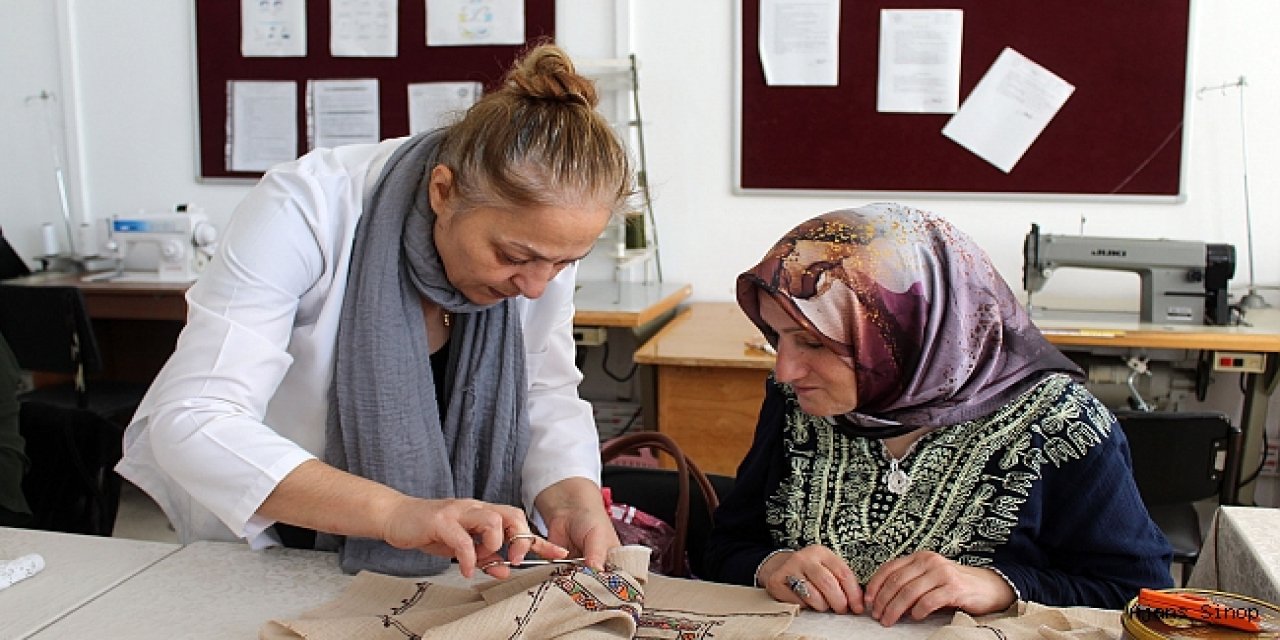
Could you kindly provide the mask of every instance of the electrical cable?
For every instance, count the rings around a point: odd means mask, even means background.
[[[1256,469],[1246,478],[1238,482],[1237,489],[1241,488],[1255,481],[1260,477],[1261,473],[1265,467],[1266,463],[1268,447],[1268,438],[1265,427],[1262,434],[1262,456]],[[1256,500],[1253,506],[1256,506]]]
[[[610,371],[608,367],[610,350],[609,347],[609,341],[605,340],[601,346],[603,355],[601,366],[602,371],[611,378],[617,382],[627,382],[631,380],[635,374],[638,368],[638,363],[633,362],[630,371],[623,376],[617,375]]]

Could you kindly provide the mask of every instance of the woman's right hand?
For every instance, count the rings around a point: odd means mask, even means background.
[[[385,515],[382,538],[390,545],[404,549],[416,549],[433,555],[456,558],[462,575],[469,578],[477,565],[496,560],[522,561],[531,552],[545,558],[557,559],[568,556],[567,550],[540,537],[527,537],[531,532],[524,512],[518,508],[468,499],[423,499],[401,495],[394,508]],[[511,570],[502,564],[486,570],[488,574],[498,578],[507,578]],[[499,553],[505,544],[508,550],[505,559]]]
[[[812,545],[803,549],[775,554],[763,563],[757,572],[757,580],[775,600],[800,604],[818,611],[861,614],[864,610],[863,593],[855,574],[845,561],[829,548],[821,545]],[[802,581],[803,588],[791,587],[797,581]]]

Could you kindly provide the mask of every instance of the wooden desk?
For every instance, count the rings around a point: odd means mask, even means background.
[[[764,393],[764,382],[773,366],[774,357],[747,346],[744,341],[760,334],[734,303],[693,303],[674,318],[634,354],[636,363],[656,366],[657,424],[659,430],[675,439],[705,472],[732,476],[749,448]]]
[[[1112,314],[1055,310],[1033,312],[1033,320],[1050,342],[1062,348],[1077,347],[1109,347],[1147,349],[1195,350],[1261,354],[1264,370],[1260,373],[1242,373],[1245,385],[1240,418],[1244,441],[1237,477],[1244,479],[1257,469],[1263,458],[1262,440],[1265,432],[1269,400],[1275,389],[1280,368],[1280,309],[1251,310],[1246,318],[1253,326],[1217,326],[1141,323],[1131,314]],[[1238,489],[1234,502],[1252,505],[1255,481]]]
[[[0,528],[0,559],[9,560],[32,553],[38,553],[45,559],[45,569],[39,573],[0,591],[0,638],[13,639],[27,637],[93,600],[178,550],[177,544],[159,543],[8,528]]]
[[[86,280],[77,274],[42,272],[11,280],[6,283],[33,286],[78,286],[83,292],[90,316],[97,319],[162,320],[185,322],[187,309],[184,296],[191,283],[183,282],[135,282]],[[624,283],[583,281],[578,283],[574,298],[576,309],[574,320],[575,325],[615,327],[638,327],[673,309],[691,294],[691,285],[675,283]]]
[[[136,282],[86,281],[78,274],[39,272],[24,277],[6,281],[6,284],[17,284],[31,286],[76,286],[82,290],[89,315],[96,319],[154,320],[163,321],[186,322],[186,306],[184,295],[191,283],[185,282]]]
[[[198,542],[184,546],[74,610],[63,612],[59,619],[30,636],[20,635],[4,637],[48,639],[90,638],[144,640],[180,637],[205,638],[253,638],[268,619],[286,618],[318,606],[338,596],[352,579],[337,568],[336,554],[314,551],[275,549],[255,552],[242,543]],[[787,631],[813,638],[867,637],[876,639],[923,640],[950,620],[950,615],[939,614],[918,622],[906,620],[886,630],[868,616],[826,614],[803,610]],[[454,570],[427,579],[450,586],[464,586],[470,583]],[[7,613],[6,592],[0,591],[0,604]],[[21,588],[45,574],[40,574],[13,588]],[[31,532],[33,541],[41,538],[40,532]]]
[[[578,281],[574,297],[575,308],[574,325],[589,326],[638,328],[672,311],[691,294],[691,285],[676,283],[644,283],[589,281]]]
[[[88,314],[93,320],[95,336],[104,361],[104,369],[99,377],[130,382],[150,383],[173,351],[186,317],[186,305],[184,294],[191,284],[186,282],[122,282],[86,281],[78,274],[40,272],[20,278],[7,280],[6,284],[33,286],[76,286],[82,290]]]
[[[95,331],[105,362],[103,377],[138,382],[150,382],[172,352],[186,318],[187,307],[184,295],[191,282],[137,282],[84,280],[79,274],[43,272],[12,280],[6,283],[33,286],[76,286],[82,290],[89,314],[94,320]],[[667,317],[691,292],[691,285],[675,283],[626,283],[582,281],[575,291],[575,326],[636,330]],[[615,369],[624,370],[631,365],[630,354],[635,345],[633,337],[628,348],[618,348],[615,355],[620,360],[612,365]]]
[[[658,429],[672,436],[708,471],[731,474],[749,447],[763,393],[763,381],[773,364],[773,357],[746,347],[743,342],[760,334],[734,303],[693,303],[636,352],[634,361],[657,368],[658,408]],[[1242,469],[1253,470],[1261,459],[1261,435],[1265,426],[1268,396],[1275,390],[1280,349],[1280,311],[1250,315],[1257,327],[1226,327],[1187,325],[1155,325],[1093,314],[1085,315],[1058,314],[1033,317],[1050,342],[1061,347],[1108,347],[1232,351],[1264,354],[1266,372],[1246,375],[1246,392],[1242,412],[1246,456],[1242,456]],[[1240,493],[1240,501],[1252,501],[1252,485]]]

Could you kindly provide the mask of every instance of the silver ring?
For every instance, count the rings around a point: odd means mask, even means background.
[[[507,545],[513,544],[516,540],[525,539],[531,540],[535,542],[542,538],[538,535],[533,533],[518,533],[511,536],[507,541]]]
[[[796,595],[802,599],[806,599],[811,595],[807,587],[807,583],[804,579],[789,575],[785,579],[785,583]]]

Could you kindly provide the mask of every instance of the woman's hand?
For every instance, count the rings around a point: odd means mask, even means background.
[[[469,578],[477,565],[496,560],[522,561],[530,551],[546,558],[563,558],[569,553],[566,549],[541,538],[527,536],[530,532],[524,512],[518,508],[467,499],[444,499],[430,500],[404,496],[385,517],[382,538],[392,546],[404,549],[416,549],[433,555],[456,558],[462,575]],[[511,569],[501,564],[486,571],[496,578],[508,578]],[[505,559],[499,554],[505,544],[507,551]]]
[[[603,569],[607,551],[620,545],[615,529],[605,509],[600,487],[587,478],[575,477],[565,479],[546,488],[536,497],[535,504],[547,527],[549,540],[569,549],[585,558],[586,564],[598,570]]]
[[[1015,592],[1002,577],[990,569],[964,566],[934,552],[922,551],[886,562],[872,577],[865,588],[865,597],[871,616],[888,628],[908,613],[914,619],[919,620],[940,609],[956,608],[976,616],[1006,610],[1015,600]]]
[[[546,558],[564,558],[568,553],[567,549],[540,538],[527,537],[530,532],[526,514],[519,508],[467,499],[425,499],[408,496],[387,486],[337,469],[313,458],[302,463],[283,479],[258,509],[259,516],[339,535],[380,539],[397,548],[418,550],[434,555],[456,558],[463,576],[471,577],[477,564],[505,559],[516,563],[532,552]],[[504,565],[487,570],[493,577],[506,578],[511,571]],[[506,559],[499,553],[505,543],[507,547]],[[602,505],[598,488],[595,501]]]
[[[861,614],[864,610],[863,593],[856,576],[844,560],[827,547],[820,545],[812,545],[800,550],[776,554],[765,561],[758,570],[757,580],[775,600],[800,604],[818,611]],[[797,581],[803,586],[792,588]]]

